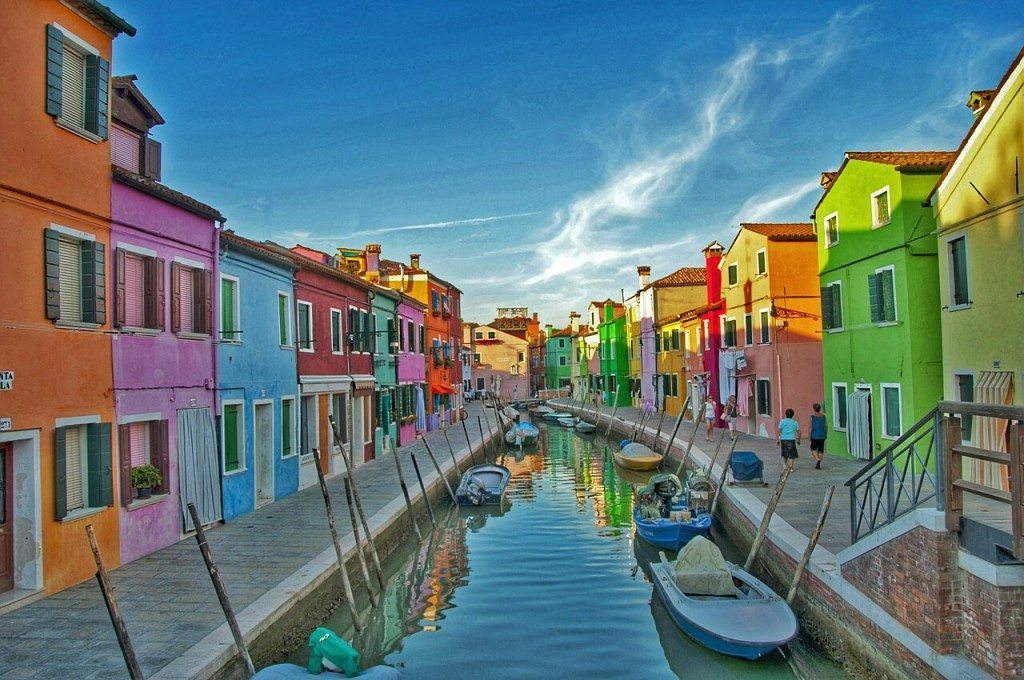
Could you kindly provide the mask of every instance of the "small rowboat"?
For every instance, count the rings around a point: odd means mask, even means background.
[[[633,516],[636,527],[637,535],[649,543],[660,548],[675,551],[680,549],[697,536],[708,537],[712,523],[711,515],[705,512],[691,515],[685,522],[682,518],[689,514],[684,504],[674,504],[670,518],[644,518],[640,513],[638,508],[634,507]]]
[[[573,428],[580,422],[579,418],[573,417],[569,417],[565,418],[561,418],[558,420],[559,424],[565,427],[569,428]]]
[[[554,409],[545,405],[542,405],[535,408],[534,411],[535,414],[542,416],[546,414],[554,412]]]
[[[461,505],[470,505],[474,506],[499,504],[503,495],[511,473],[507,467],[495,464],[483,464],[469,467],[464,473],[455,494],[457,502]]]
[[[516,424],[505,435],[505,441],[510,445],[521,447],[530,447],[536,445],[539,437],[540,432],[538,428],[529,422]]]
[[[716,546],[703,539],[694,539],[680,554],[677,562],[684,560],[691,549],[707,550],[707,543],[716,551],[722,566],[708,568],[707,573],[701,574],[690,568],[685,575],[661,552],[659,564],[651,563],[651,575],[655,590],[674,621],[682,631],[704,646],[720,653],[753,660],[762,657],[794,639],[799,629],[797,620],[790,606],[765,584],[744,570],[724,560]],[[705,584],[719,587],[702,588]]]
[[[546,413],[542,415],[542,418],[547,421],[556,422],[563,418],[568,418],[572,417],[572,413],[553,411],[552,412]]]
[[[576,432],[583,434],[587,434],[595,432],[597,428],[596,425],[582,420],[580,420],[575,427]]]
[[[614,459],[617,464],[627,469],[636,470],[654,470],[659,468],[664,455],[655,453],[648,447],[639,443],[634,442],[628,444],[619,451],[613,452]]]

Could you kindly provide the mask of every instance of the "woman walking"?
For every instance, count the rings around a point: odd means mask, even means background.
[[[825,442],[827,435],[827,420],[825,415],[821,411],[821,404],[815,402],[812,406],[813,413],[810,417],[810,425],[809,432],[811,453],[816,462],[815,469],[821,469],[821,465],[824,455]]]
[[[709,393],[704,403],[703,416],[707,424],[706,439],[709,442],[713,442],[714,425],[716,414],[716,403],[714,397]]]
[[[727,400],[723,405],[722,419],[727,423],[731,441],[735,441],[737,437],[736,428],[737,404],[735,395],[730,395]]]

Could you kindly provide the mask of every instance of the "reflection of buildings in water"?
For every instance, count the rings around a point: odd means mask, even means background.
[[[605,455],[603,447],[566,431],[548,439],[551,462],[561,461],[565,468],[573,472],[573,490],[578,507],[583,511],[588,500],[592,501],[596,526],[600,528],[629,526],[631,520],[632,490],[628,481],[619,479],[610,455]]]
[[[433,630],[435,625],[419,623],[423,621],[436,622],[443,618],[442,612],[451,606],[450,601],[456,587],[463,584],[468,573],[468,550],[466,542],[466,530],[462,517],[450,524],[438,527],[420,554],[425,553],[425,561],[412,571],[411,596],[406,621],[408,630],[412,632],[418,629]]]

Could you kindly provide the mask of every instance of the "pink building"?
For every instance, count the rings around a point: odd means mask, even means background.
[[[397,380],[398,384],[394,405],[399,425],[398,445],[405,445],[417,437],[416,415],[417,401],[425,398],[426,372],[424,338],[424,319],[425,305],[403,293],[397,307],[399,352],[396,358]]]

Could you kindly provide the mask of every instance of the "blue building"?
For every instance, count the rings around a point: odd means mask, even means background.
[[[220,402],[221,469],[224,519],[228,519],[253,510],[295,492],[299,483],[298,416],[298,394],[294,324],[293,263],[254,242],[227,231],[221,233],[220,246],[218,386]]]

